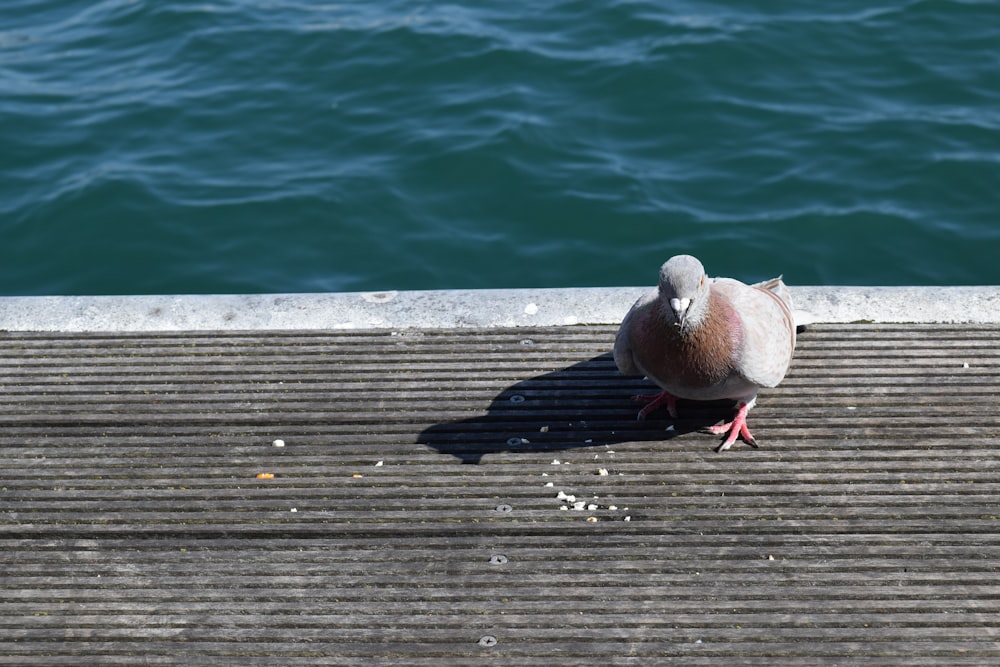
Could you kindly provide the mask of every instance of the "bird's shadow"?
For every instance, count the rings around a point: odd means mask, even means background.
[[[634,400],[635,395],[656,394],[659,388],[643,378],[621,376],[609,352],[569,366],[521,380],[505,388],[494,397],[483,414],[433,425],[421,432],[417,441],[468,464],[479,464],[484,456],[508,452],[554,452],[626,442],[665,441],[706,427],[732,417],[734,403],[730,401],[699,402],[679,400],[677,405],[679,418],[670,418],[665,408],[657,410],[645,420],[636,420],[641,403]],[[710,436],[705,445],[709,449],[720,444],[717,438]]]

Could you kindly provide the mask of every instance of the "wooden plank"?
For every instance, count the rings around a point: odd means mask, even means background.
[[[685,664],[989,664],[1000,659],[1000,453],[997,449],[1000,328],[986,325],[814,325],[802,333],[793,369],[782,386],[762,393],[750,423],[762,446],[715,454],[716,438],[699,430],[731,413],[728,405],[681,402],[681,419],[637,422],[631,396],[652,389],[643,380],[618,376],[609,354],[615,327],[539,329],[272,333],[0,334],[0,586],[0,664],[395,664],[644,665],[675,661]]]

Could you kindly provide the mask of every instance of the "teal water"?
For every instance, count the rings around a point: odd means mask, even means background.
[[[429,3],[406,0],[313,3],[300,0],[5,0],[0,19],[0,294],[226,293],[653,284],[660,262],[679,251],[699,255],[711,273],[755,280],[782,273],[791,284],[1000,284],[1000,2],[963,0],[728,2],[635,0]]]

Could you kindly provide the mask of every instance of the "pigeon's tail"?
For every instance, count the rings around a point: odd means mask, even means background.
[[[792,305],[790,292],[785,284],[782,280],[783,276],[779,276],[775,278],[754,284],[753,287],[771,292],[784,302],[788,309],[791,309]]]
[[[753,286],[766,290],[775,295],[785,304],[792,313],[797,332],[801,333],[805,327],[818,321],[815,315],[806,311],[793,309],[790,293],[786,285],[783,283],[782,276],[777,277],[769,280],[754,284]]]

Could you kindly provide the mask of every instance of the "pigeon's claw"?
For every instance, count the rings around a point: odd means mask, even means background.
[[[730,449],[739,436],[748,444],[756,448],[757,446],[755,439],[748,429],[746,421],[747,415],[754,402],[746,403],[741,401],[738,411],[731,422],[709,427],[708,430],[713,434],[718,435],[727,434],[726,438],[716,451],[721,452]]]
[[[677,418],[676,401],[676,397],[666,391],[661,391],[660,393],[648,395],[637,395],[632,397],[633,401],[645,403],[645,405],[638,413],[637,420],[645,420],[647,416],[660,407],[666,405],[669,415],[673,418]]]

